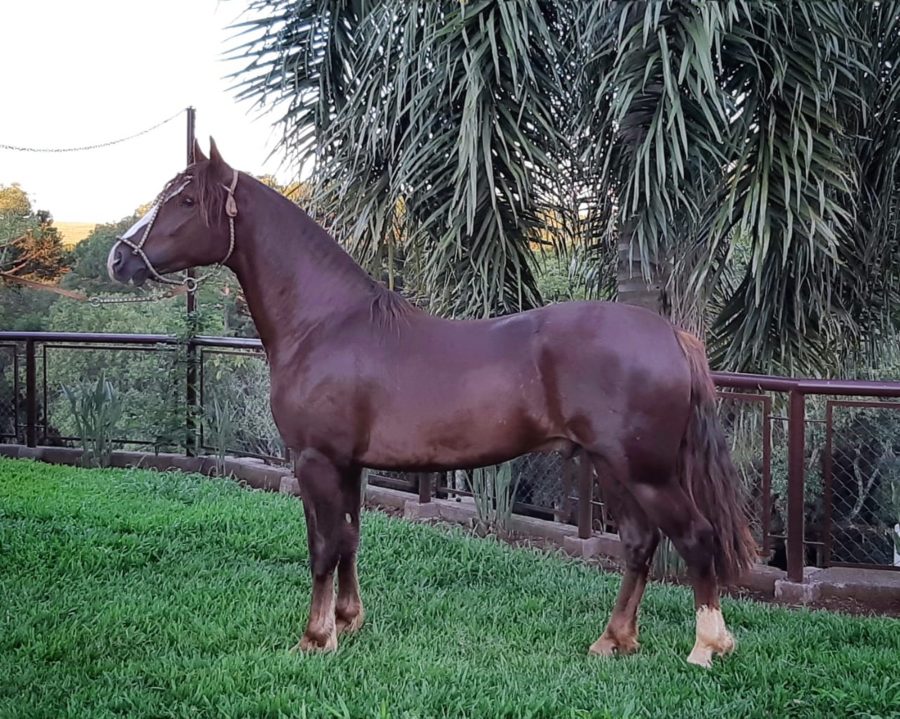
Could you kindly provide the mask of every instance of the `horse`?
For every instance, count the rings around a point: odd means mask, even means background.
[[[357,574],[362,468],[430,472],[498,464],[528,452],[557,450],[588,457],[617,520],[625,558],[623,579],[607,625],[588,651],[606,657],[638,650],[638,611],[661,532],[668,537],[685,561],[694,592],[696,636],[687,662],[709,668],[714,655],[727,655],[736,646],[720,612],[719,584],[733,582],[757,561],[743,493],[716,414],[715,391],[702,342],[653,312],[613,302],[566,302],[490,319],[454,320],[431,315],[371,278],[331,236],[295,203],[226,163],[211,137],[208,159],[195,142],[195,161],[168,182],[148,213],[114,241],[108,256],[108,273],[116,281],[141,285],[148,279],[177,283],[164,275],[214,263],[231,268],[242,286],[271,370],[270,406],[276,426],[292,456],[306,520],[312,587],[307,625],[296,648],[303,652],[336,650],[340,634],[359,630],[365,618]]]

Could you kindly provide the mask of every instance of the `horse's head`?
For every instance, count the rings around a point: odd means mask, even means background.
[[[239,174],[225,163],[211,138],[210,143],[210,157],[206,159],[195,140],[194,150],[195,162],[169,182],[143,217],[117,239],[110,251],[107,264],[110,277],[116,281],[141,285],[149,278],[172,283],[162,275],[198,266],[223,263],[229,259],[234,249],[234,219],[238,210],[233,196]]]

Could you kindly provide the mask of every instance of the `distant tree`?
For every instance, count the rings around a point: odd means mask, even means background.
[[[48,329],[47,318],[52,306],[61,299],[56,295],[46,292],[10,284],[6,285],[0,277],[0,330],[9,331],[44,331]]]
[[[0,185],[0,272],[26,279],[41,281],[55,281],[67,270],[68,254],[62,243],[62,239],[49,212],[42,210],[34,210],[26,193],[17,183],[9,186]]]

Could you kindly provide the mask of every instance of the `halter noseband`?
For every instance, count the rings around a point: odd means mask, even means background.
[[[190,292],[195,291],[202,280],[203,282],[226,263],[233,253],[235,245],[234,219],[238,213],[237,207],[234,195],[238,179],[238,171],[233,169],[233,177],[230,185],[222,185],[228,194],[225,204],[225,212],[228,218],[229,226],[229,247],[225,257],[216,264],[209,272],[198,278],[186,276],[180,280],[174,280],[163,277],[155,268],[143,250],[156,219],[160,208],[167,200],[174,196],[165,197],[166,193],[174,183],[167,184],[154,203],[148,224],[139,242],[135,243],[126,238],[118,238],[118,242],[126,245],[131,248],[133,254],[139,256],[155,280],[161,283],[183,286]],[[175,194],[184,189],[192,180],[192,176],[188,175],[186,181]]]

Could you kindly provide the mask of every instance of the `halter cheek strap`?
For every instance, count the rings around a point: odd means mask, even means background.
[[[234,195],[238,179],[238,172],[234,169],[233,179],[229,186],[223,185],[228,195],[225,206],[226,213],[229,218],[233,218],[237,216],[237,207]]]
[[[188,291],[192,292],[196,289],[200,282],[205,280],[229,260],[233,253],[235,245],[235,239],[234,218],[239,214],[234,194],[238,180],[238,171],[233,169],[233,177],[230,185],[222,185],[228,194],[225,204],[225,211],[229,224],[229,246],[226,255],[208,272],[199,278],[195,278],[187,276],[179,280],[174,280],[163,277],[155,268],[143,250],[157,217],[160,208],[167,200],[165,194],[171,185],[167,186],[156,200],[151,210],[150,219],[140,241],[136,244],[124,237],[117,240],[131,248],[132,253],[140,257],[155,280],[162,283],[185,286]],[[189,176],[182,189],[194,179]]]

